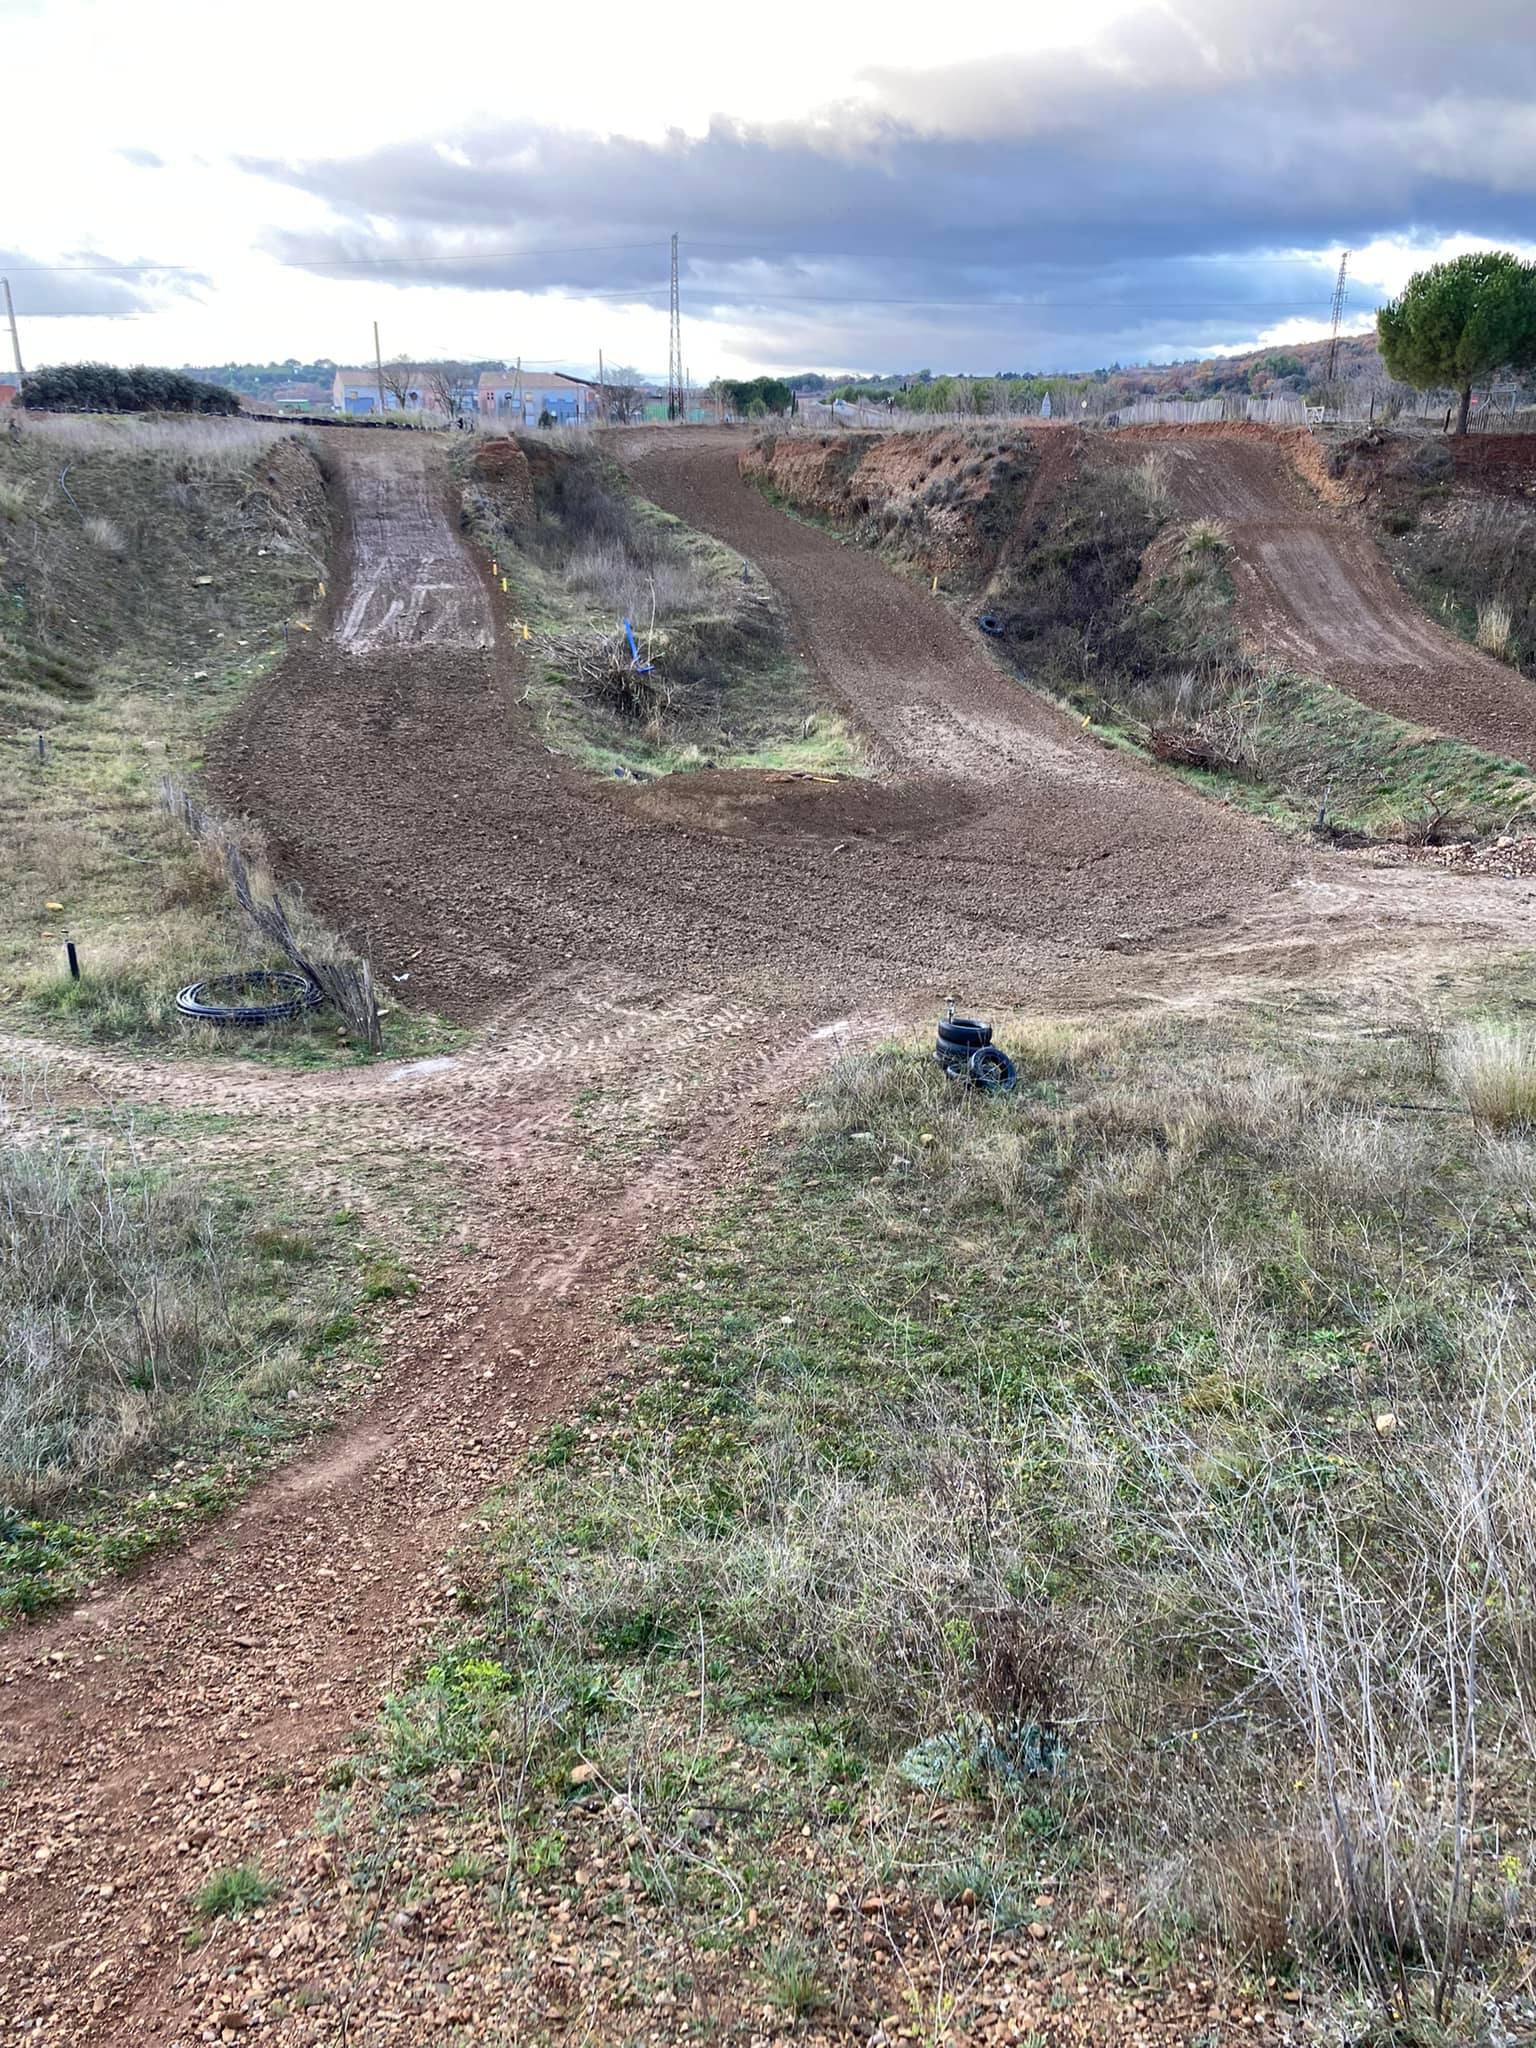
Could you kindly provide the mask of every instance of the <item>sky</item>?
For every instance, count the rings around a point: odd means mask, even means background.
[[[6,110],[0,129],[0,273],[10,277],[26,365],[82,359],[163,363],[368,358],[377,319],[386,356],[489,358],[589,371],[597,361],[666,370],[669,236],[678,234],[685,358],[693,380],[797,370],[1060,370],[1183,357],[1325,335],[1339,254],[1351,250],[1346,329],[1364,332],[1376,307],[1429,259],[1494,245],[1536,257],[1536,12],[1526,0],[1088,0],[975,12],[849,0],[834,10],[790,0],[756,12],[681,0],[660,15],[595,3],[533,10],[459,0],[438,26],[417,0],[265,0],[254,10],[204,0],[0,0]]]

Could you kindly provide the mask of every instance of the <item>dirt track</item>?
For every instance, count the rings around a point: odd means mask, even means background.
[[[1255,433],[1143,430],[1137,438],[1159,441],[1168,460],[1170,483],[1184,515],[1218,518],[1225,523],[1235,547],[1241,616],[1258,649],[1283,663],[1313,674],[1397,717],[1536,766],[1536,692],[1517,672],[1471,648],[1435,623],[1396,585],[1374,542],[1349,516],[1323,508],[1288,463],[1281,440]]]
[[[213,784],[263,817],[316,894],[437,1003],[497,1015],[471,1054],[447,1062],[342,1075],[266,1076],[215,1065],[166,1073],[84,1055],[64,1067],[121,1098],[243,1105],[277,1144],[293,1118],[329,1117],[361,1147],[407,1142],[457,1158],[478,1190],[479,1261],[438,1261],[397,1325],[381,1390],[345,1426],[216,1529],[70,1616],[1,1644],[0,2025],[46,2044],[193,2040],[214,1993],[177,1949],[189,1892],[211,1871],[253,1857],[297,1889],[315,1851],[309,1827],[327,1763],[442,1615],[453,1536],[541,1423],[579,1402],[620,1354],[611,1308],[655,1232],[730,1178],[779,1097],[849,1040],[888,1026],[888,1005],[939,988],[1032,1002],[1043,984],[1149,990],[1226,948],[1239,975],[1296,958],[1400,904],[1436,916],[1434,877],[1375,882],[1339,865],[1293,892],[1289,852],[1150,770],[1106,755],[997,671],[964,628],[868,558],[779,516],[736,481],[731,440],[653,438],[636,466],[650,494],[745,549],[776,582],[825,681],[868,729],[890,779],[868,787],[703,777],[659,798],[592,788],[545,754],[521,711],[511,659],[462,639],[484,585],[457,547],[431,575],[449,600],[389,614],[402,645],[350,629],[359,588],[386,594],[369,533],[381,501],[357,485],[353,582],[338,606],[339,638],[304,650],[258,691],[214,753]],[[622,1146],[594,1156],[570,1113],[578,1089],[597,1090]],[[308,1952],[258,1964],[272,1982],[341,1966]],[[287,2040],[333,2040],[325,2012]]]
[[[1165,776],[1103,750],[996,668],[972,633],[876,562],[776,513],[737,479],[733,436],[651,437],[637,467],[649,494],[740,547],[777,586],[826,686],[865,727],[885,779],[861,786],[756,777],[689,776],[664,789],[598,785],[547,754],[518,702],[522,679],[510,656],[440,643],[376,650],[365,663],[330,642],[308,647],[247,702],[210,754],[210,776],[222,799],[258,814],[326,910],[369,944],[381,969],[412,972],[413,995],[468,1015],[561,969],[617,968],[643,976],[774,993],[951,991],[994,1001],[1028,991],[1045,963],[1087,962],[1111,946],[1151,944],[1186,927],[1216,928],[1288,881],[1294,858],[1259,827],[1209,806]]]
[[[417,435],[348,441],[332,435],[331,461],[342,474],[349,517],[345,595],[335,611],[334,640],[357,655],[392,646],[426,644],[485,649],[494,636],[488,592],[466,571],[462,549],[449,523],[447,491],[437,451]]]

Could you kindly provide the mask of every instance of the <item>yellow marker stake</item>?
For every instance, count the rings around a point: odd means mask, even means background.
[[[932,592],[937,593],[939,585],[939,580],[937,575],[935,574],[932,580]]]
[[[525,622],[522,631],[522,637],[525,642],[531,639],[531,634],[529,628]]]
[[[509,587],[507,578],[504,576],[500,579],[503,594],[508,594]]]
[[[500,575],[499,567],[499,563],[493,559],[493,575]]]

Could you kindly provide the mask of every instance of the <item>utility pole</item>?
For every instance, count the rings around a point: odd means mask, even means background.
[[[383,374],[378,321],[373,321],[379,410],[381,417],[385,411],[385,388]]]
[[[686,419],[685,374],[682,357],[679,286],[678,235],[674,232],[671,239],[669,360],[667,415],[669,420]]]
[[[8,278],[0,281],[3,285],[5,306],[10,332],[16,375],[19,383],[25,374],[21,354],[11,289]]]
[[[1348,263],[1351,252],[1347,249],[1342,252],[1331,308],[1331,335],[1327,366],[1326,384],[1332,386],[1335,379],[1341,320],[1346,297]]]
[[[525,425],[523,401],[521,355],[516,360],[514,394],[514,407],[519,427]]]
[[[603,351],[600,347],[598,354],[599,384],[600,401],[599,406],[599,418],[600,422],[606,421],[607,416],[606,405],[606,396]]]

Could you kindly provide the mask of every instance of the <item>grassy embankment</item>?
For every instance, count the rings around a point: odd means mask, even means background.
[[[347,1057],[332,1016],[240,1035],[187,1026],[173,1012],[177,986],[204,975],[277,961],[238,921],[216,843],[197,842],[161,807],[161,779],[193,773],[208,728],[281,650],[286,624],[314,600],[324,576],[330,522],[320,468],[302,442],[250,424],[73,420],[27,423],[20,439],[0,439],[0,983],[11,1018],[31,1038],[115,1040],[158,1054],[218,1051],[311,1066]],[[367,1154],[353,1123],[295,1123],[290,1109],[142,1108],[130,1115],[60,1103],[36,1050],[0,1077],[0,1612],[32,1609],[63,1596],[220,1504],[287,1441],[328,1414],[372,1365],[365,1306],[409,1287],[394,1248],[433,1234],[441,1207],[434,1186]],[[285,888],[306,945],[331,958],[337,946]],[[66,974],[64,935],[77,939],[83,979]],[[260,837],[240,830],[233,835],[261,873]]]
[[[940,572],[947,591],[963,593],[968,612],[988,611],[1002,627],[993,647],[1025,679],[1088,719],[1105,740],[1151,752],[1211,793],[1296,830],[1316,826],[1369,840],[1416,842],[1491,835],[1505,830],[1536,798],[1536,780],[1527,768],[1386,716],[1316,679],[1253,660],[1240,644],[1228,539],[1217,521],[1176,521],[1157,458],[1124,461],[1110,443],[1083,437],[1072,464],[1022,519],[1009,509],[1026,491],[1040,456],[1029,443],[996,429],[943,437],[931,470],[896,492],[868,486],[856,442],[844,452],[836,499],[846,510],[840,528],[915,574]]]
[[[0,441],[0,999],[62,1035],[316,1063],[337,1057],[337,1020],[326,1011],[272,1030],[217,1034],[189,1026],[173,1011],[176,989],[199,977],[283,962],[245,924],[231,898],[219,843],[197,844],[160,801],[163,781],[194,782],[207,733],[276,658],[324,588],[331,519],[317,455],[299,438],[246,422],[31,421],[18,440]],[[322,959],[345,955],[285,881],[282,892],[306,946]],[[232,832],[265,891],[273,886],[259,831]],[[391,1036],[397,1051],[441,1030],[400,1017]],[[84,973],[76,983],[65,968],[64,938],[75,938]]]
[[[1160,2016],[1212,2048],[1255,2011],[1307,2011],[1324,2038],[1432,2043],[1502,2037],[1529,2014],[1531,1709],[1536,1696],[1536,1329],[1530,1315],[1536,1136],[1536,987],[1526,966],[1412,1009],[1308,992],[1242,1016],[999,1023],[1024,1077],[1012,1099],[956,1092],[912,1044],[838,1064],[748,1200],[668,1251],[632,1318],[646,1338],[633,1384],[548,1441],[460,1574],[470,1618],[388,1717],[325,1820],[378,1968],[407,1967],[422,1928],[449,1927],[467,1974],[488,1954],[516,1980],[531,2030],[579,2010],[595,2037],[616,2038],[660,2001],[723,2037],[800,2019],[816,2038],[948,2040],[1105,2038]]]
[[[782,615],[772,592],[731,550],[635,495],[621,471],[594,450],[523,437],[489,440],[459,454],[469,528],[507,578],[509,613],[528,624],[532,637],[528,701],[546,743],[598,773],[647,777],[704,768],[774,770],[830,775],[859,772],[858,742],[838,713],[819,699],[811,675],[788,648]],[[619,622],[629,618],[651,675],[637,676]]]

